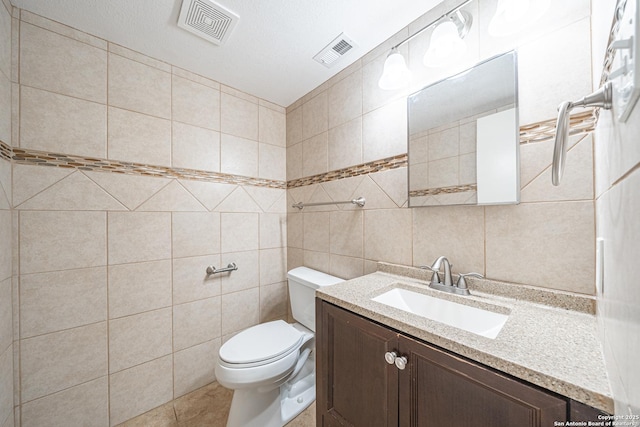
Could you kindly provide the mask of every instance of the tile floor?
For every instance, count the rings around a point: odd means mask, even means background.
[[[216,381],[208,385],[183,396],[119,425],[118,427],[225,427],[233,392],[221,386]],[[287,425],[287,427],[315,427],[315,402]]]

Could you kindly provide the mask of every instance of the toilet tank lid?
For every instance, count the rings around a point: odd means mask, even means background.
[[[306,267],[298,267],[288,271],[287,278],[297,281],[315,289],[320,287],[333,285],[344,281],[343,279]]]

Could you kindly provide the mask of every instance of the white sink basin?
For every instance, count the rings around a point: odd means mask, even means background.
[[[371,299],[374,301],[445,324],[492,339],[496,337],[508,319],[508,315],[498,313],[453,302],[400,288],[395,288]]]

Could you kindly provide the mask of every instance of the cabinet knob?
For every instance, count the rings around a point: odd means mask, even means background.
[[[396,357],[395,360],[395,364],[398,369],[403,370],[405,369],[407,362],[407,358],[403,356],[404,357]]]
[[[398,355],[394,352],[386,352],[385,355],[385,360],[388,364],[393,365],[396,360],[397,356]]]

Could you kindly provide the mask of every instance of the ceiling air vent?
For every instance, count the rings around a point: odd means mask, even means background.
[[[339,59],[350,50],[357,45],[348,37],[343,33],[342,33],[312,58],[321,64],[329,68]]]
[[[182,6],[178,21],[178,26],[199,36],[217,45],[221,45],[225,43],[239,19],[238,15],[230,11],[217,3],[207,0],[183,0]]]

